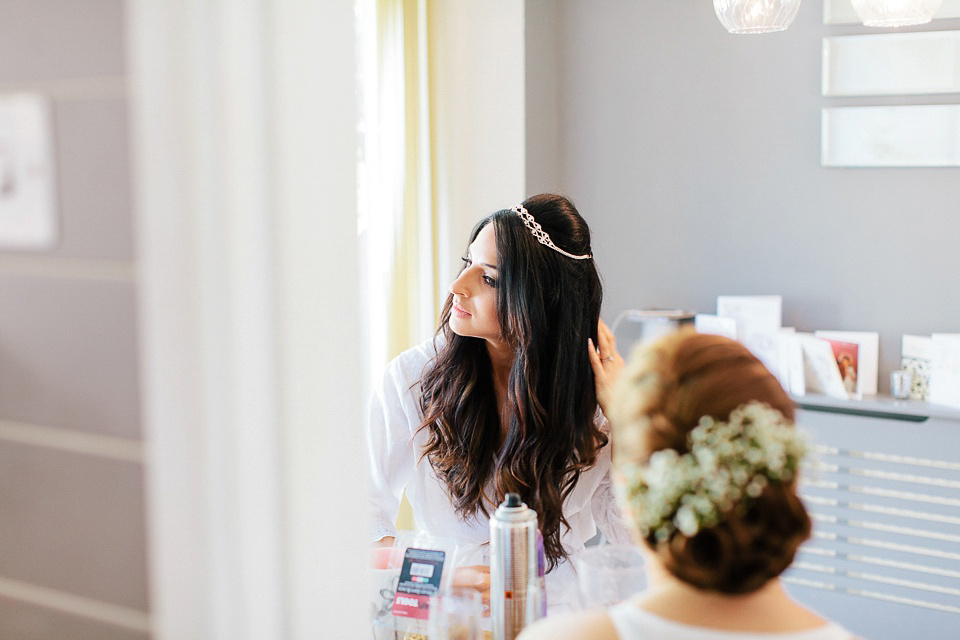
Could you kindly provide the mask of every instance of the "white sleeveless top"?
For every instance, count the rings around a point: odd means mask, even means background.
[[[608,611],[620,640],[852,640],[855,636],[835,623],[829,623],[822,627],[802,632],[771,633],[724,631],[688,625],[663,618],[646,611],[628,601],[610,608]]]

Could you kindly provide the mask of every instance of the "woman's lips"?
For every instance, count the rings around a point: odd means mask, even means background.
[[[459,318],[468,318],[472,315],[466,311],[458,305],[454,304],[452,309],[455,316]]]

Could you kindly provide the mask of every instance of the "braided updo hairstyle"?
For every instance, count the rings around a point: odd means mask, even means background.
[[[719,336],[680,331],[637,349],[618,382],[611,410],[615,467],[627,463],[645,463],[654,452],[668,448],[687,454],[687,435],[705,415],[724,422],[736,407],[751,401],[764,402],[780,412],[791,422],[794,418],[794,405],[775,377],[741,343]],[[790,566],[799,545],[810,536],[811,521],[796,491],[795,484],[770,481],[760,495],[733,507],[715,526],[702,528],[689,539],[677,530],[666,540],[658,541],[651,532],[644,540],[674,576],[700,589],[729,594],[745,594],[756,590]],[[630,520],[629,504],[620,503]],[[634,537],[642,538],[639,528],[634,526]]]

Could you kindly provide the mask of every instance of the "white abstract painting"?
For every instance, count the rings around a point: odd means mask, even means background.
[[[824,24],[852,24],[861,22],[852,5],[850,0],[824,0],[823,11],[823,20]],[[960,0],[943,0],[943,2],[933,19],[950,18],[960,17]]]
[[[822,165],[832,167],[960,167],[960,105],[916,105],[912,106],[874,106],[826,108],[822,110]]]
[[[960,31],[933,32],[843,36],[824,38],[822,54],[822,96],[918,95],[929,94],[960,93]]]
[[[57,225],[50,102],[43,95],[30,93],[0,95],[0,247],[19,249],[48,249],[57,241]]]

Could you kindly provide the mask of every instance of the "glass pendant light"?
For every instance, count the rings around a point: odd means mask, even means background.
[[[923,24],[931,21],[933,16],[942,4],[942,0],[850,0],[853,7],[865,26],[876,27],[896,27]]]
[[[797,13],[801,0],[714,0],[714,7],[717,17],[730,33],[741,34],[762,33],[780,31],[784,30],[791,24]]]

